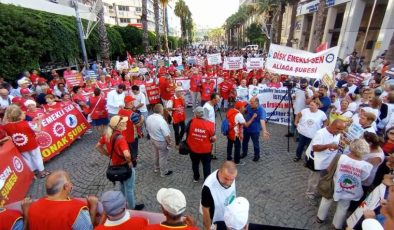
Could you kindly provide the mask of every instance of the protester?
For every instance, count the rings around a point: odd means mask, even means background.
[[[315,99],[318,105],[320,110],[321,110],[325,113],[327,112],[331,104],[331,101],[327,95],[328,87],[324,85],[320,85],[318,91],[315,92],[313,98],[314,99]]]
[[[203,106],[204,112],[204,119],[213,122],[215,125],[215,129],[216,127],[216,123],[215,108],[217,104],[218,104],[220,100],[220,96],[216,93],[212,93],[210,97],[210,100],[206,102]],[[211,158],[214,160],[218,159],[217,158],[217,156],[213,153],[212,152]]]
[[[370,148],[368,153],[364,155],[362,159],[367,162],[370,163],[373,167],[369,176],[363,183],[362,186],[363,184],[364,191],[367,191],[373,183],[378,169],[383,162],[385,157],[384,153],[381,147],[380,146],[380,139],[375,133],[369,132],[364,132],[364,138],[367,143],[368,143]]]
[[[201,200],[203,219],[203,230],[210,230],[212,225],[219,221],[224,221],[224,215],[225,207],[229,205],[236,197],[235,179],[237,175],[237,169],[235,163],[230,161],[226,161],[222,163],[219,169],[210,174],[205,181],[203,185],[201,196]]]
[[[64,171],[54,171],[47,179],[45,184],[47,196],[43,197],[32,203],[27,209],[28,217],[27,229],[35,230],[48,229],[46,230],[69,229],[92,229],[96,215],[98,201],[97,197],[91,195],[87,197],[86,202],[76,199],[70,198],[71,193],[73,186],[69,174]]]
[[[265,140],[269,139],[270,135],[266,126],[266,113],[264,108],[260,105],[257,97],[252,97],[249,102],[249,105],[246,106],[245,120],[249,121],[255,116],[250,125],[244,127],[243,139],[242,146],[242,152],[241,159],[245,158],[248,153],[248,148],[249,140],[252,139],[254,151],[254,155],[253,160],[254,162],[258,162],[260,158],[260,146],[259,141],[260,133],[262,130],[262,135]]]
[[[163,114],[163,106],[160,104],[156,104],[153,109],[154,114],[151,115],[147,118],[146,123],[148,134],[154,150],[153,155],[154,153],[154,171],[155,173],[160,171],[160,176],[165,177],[170,175],[174,172],[168,169],[168,159],[169,149],[172,144],[172,142],[170,134],[170,130],[167,123],[164,119]]]
[[[29,167],[33,172],[37,170],[40,178],[43,178],[50,174],[50,172],[45,170],[41,153],[40,148],[37,142],[35,132],[41,131],[41,126],[42,122],[41,117],[35,117],[32,122],[25,121],[25,114],[18,106],[14,105],[9,105],[6,110],[3,122],[3,128],[12,139],[16,147],[22,155],[24,159]]]
[[[110,122],[104,135],[102,135],[99,141],[96,145],[96,149],[102,154],[109,157],[112,165],[118,166],[127,164],[131,169],[131,173],[130,177],[126,180],[121,182],[121,190],[127,200],[128,208],[138,210],[144,209],[144,204],[136,204],[134,190],[135,192],[135,183],[136,171],[134,170],[130,151],[126,139],[122,134],[123,131],[126,130],[128,117],[123,117],[118,115],[114,115],[110,120]]]
[[[312,169],[308,179],[308,184],[306,193],[306,197],[312,205],[317,205],[317,196],[318,198],[317,187],[318,183],[322,175],[327,168],[330,164],[334,157],[337,151],[340,138],[340,134],[343,132],[346,127],[346,123],[342,120],[336,119],[328,126],[317,131],[312,140],[309,146],[306,151],[306,161],[312,161],[311,164]]]
[[[104,133],[105,129],[109,122],[107,109],[106,108],[106,100],[101,91],[99,88],[95,88],[94,91],[94,96],[89,97],[88,103],[89,105],[88,115],[89,113],[91,117],[91,125],[98,128],[97,129],[97,130],[101,136]]]
[[[373,166],[369,163],[362,160],[362,159],[369,151],[369,145],[364,139],[355,139],[350,145],[350,153],[341,155],[338,161],[334,176],[333,175],[334,189],[333,199],[329,199],[322,197],[317,215],[316,222],[321,224],[327,217],[329,209],[333,201],[337,201],[337,208],[332,222],[336,230],[337,229],[342,229],[344,224],[348,208],[351,200],[358,200],[363,196],[362,182],[368,178]]]
[[[199,105],[200,105],[201,94],[202,76],[198,74],[198,70],[195,68],[193,68],[192,71],[192,75],[190,81],[190,90],[192,101],[192,105],[193,109]]]
[[[295,115],[299,114],[302,110],[306,108],[310,101],[310,99],[313,95],[313,91],[309,88],[308,87],[308,80],[304,78],[300,80],[300,88],[296,88],[295,87],[294,92],[292,95],[293,103],[293,107],[294,113]],[[290,133],[290,136],[294,136],[294,133]],[[295,121],[292,119],[294,124]],[[292,130],[293,132],[296,130]]]
[[[148,116],[147,102],[145,94],[140,91],[140,87],[136,85],[133,85],[131,89],[133,94],[132,95],[135,100],[134,101],[134,109],[135,111],[138,110],[145,120]]]
[[[9,91],[8,90],[4,88],[0,88],[0,118],[2,118],[6,109],[12,102],[13,96],[9,95]]]
[[[124,107],[124,103],[125,93],[126,88],[124,84],[119,84],[116,89],[115,89],[111,91],[107,94],[107,104],[106,104],[108,112],[110,118],[118,114],[119,110],[119,109]]]
[[[96,227],[95,230],[116,229],[126,229],[141,230],[145,229],[149,222],[144,218],[131,216],[130,210],[127,210],[127,204],[126,200],[124,196],[121,192],[117,191],[107,191],[102,195],[100,200],[103,206],[104,211],[105,215],[104,220],[101,220],[103,223]]]
[[[216,139],[214,123],[203,119],[204,109],[200,106],[193,110],[195,118],[191,119],[188,124],[187,129],[187,135],[186,142],[189,148],[190,152],[189,152],[192,163],[193,176],[194,182],[198,182],[200,177],[199,168],[200,161],[202,163],[204,180],[208,177],[211,172],[211,163],[212,143],[216,141]]]
[[[179,148],[179,144],[183,137],[185,132],[185,125],[186,113],[185,109],[186,107],[186,103],[183,94],[183,88],[179,87],[177,87],[175,91],[175,95],[169,100],[166,106],[167,110],[171,112],[173,125],[175,140],[175,144],[177,148]]]
[[[298,145],[296,151],[296,156],[292,161],[297,162],[300,160],[305,147],[308,147],[310,143],[316,132],[324,126],[327,120],[327,117],[325,113],[318,109],[318,104],[314,101],[309,102],[309,108],[306,108],[296,115],[295,121],[295,125],[299,134],[298,138]]]
[[[56,97],[54,95],[50,94],[49,94],[45,96],[46,104],[43,105],[44,111],[48,113],[56,110],[61,108],[62,106],[63,105],[59,102],[56,102]]]
[[[180,190],[172,188],[161,188],[158,192],[156,197],[161,207],[161,209],[166,218],[164,222],[157,224],[148,225],[145,230],[151,230],[180,229],[195,230],[199,229],[195,225],[193,218],[189,215],[184,216],[186,208],[186,199],[184,195]]]

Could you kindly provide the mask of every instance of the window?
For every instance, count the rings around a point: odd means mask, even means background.
[[[142,8],[141,10],[141,7],[136,7],[136,12],[141,12]]]
[[[111,6],[108,6],[109,9],[113,9],[113,6],[109,5]]]
[[[120,23],[130,23],[130,18],[120,18]]]
[[[129,11],[129,6],[125,6],[119,5],[118,7],[119,11]]]

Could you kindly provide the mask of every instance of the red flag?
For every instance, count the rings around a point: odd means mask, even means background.
[[[135,60],[134,59],[128,51],[126,51],[127,53],[127,59],[129,64],[131,64],[135,62]]]
[[[324,50],[328,49],[328,42],[323,42],[325,43],[321,43],[316,49],[316,53],[320,52]]]

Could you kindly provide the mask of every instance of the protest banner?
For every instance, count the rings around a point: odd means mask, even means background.
[[[235,70],[242,69],[243,67],[243,57],[226,57],[224,58],[223,69],[226,70]]]
[[[384,199],[385,191],[386,191],[386,187],[387,186],[382,183],[372,191],[358,207],[353,213],[346,221],[347,225],[349,229],[353,229],[362,217],[363,217],[364,211],[369,210],[374,210],[380,206],[380,202]]]
[[[318,53],[313,53],[288,47],[279,45],[271,44],[267,59],[265,65],[266,69],[271,72],[279,74],[302,77],[313,78],[321,79],[324,75],[332,75],[335,68],[336,62],[338,55],[339,47],[335,47],[322,51]]]
[[[12,140],[9,140],[0,147],[0,191],[1,195],[4,199],[1,200],[0,207],[2,207],[6,204],[8,204],[24,199],[28,191],[33,178],[33,174],[28,166],[25,162],[22,156],[18,150],[15,146]]]
[[[205,66],[205,61],[204,57],[199,56],[197,59],[197,65],[200,66]]]
[[[64,71],[64,78],[66,82],[67,87],[70,87],[68,88],[75,86],[82,86],[83,84],[83,80],[84,80],[82,75],[75,70],[72,70],[70,73],[66,71],[65,73]]]
[[[86,70],[83,77],[85,81],[88,80],[90,80],[94,82],[97,79],[98,75],[97,73],[96,75],[96,72],[92,70],[88,70],[87,72]]]
[[[177,86],[178,88],[178,86],[183,88],[184,96],[186,104],[190,106],[192,105],[192,100],[190,92],[190,80],[189,78],[179,77],[180,78],[175,78],[174,80]]]
[[[249,88],[249,98],[254,96],[258,98],[261,105],[264,107],[267,114],[267,118],[271,116],[269,122],[285,125],[288,125],[289,113],[288,109],[290,105],[288,96],[286,96],[287,92],[287,88],[283,87],[279,88],[269,87],[265,85],[261,85],[259,86],[254,86]],[[280,103],[283,96],[286,98]],[[272,114],[277,106],[278,107],[274,114]]]
[[[129,68],[129,64],[127,60],[122,62],[116,61],[116,69],[120,71],[124,69],[128,69]]]
[[[208,65],[213,65],[220,64],[222,63],[221,54],[219,53],[215,53],[217,54],[207,54],[207,59]]]
[[[36,139],[40,147],[42,156],[44,161],[48,161],[74,142],[77,138],[84,134],[90,127],[89,123],[87,121],[82,113],[76,108],[74,104],[71,103],[66,105],[60,109],[54,111],[46,114],[42,118],[42,127],[41,131],[36,133]]]
[[[183,65],[182,60],[182,56],[177,56],[173,57],[169,57],[170,63],[170,65],[173,64],[174,61],[176,61],[178,66],[179,66]]]
[[[160,103],[160,91],[158,87],[154,84],[153,85],[145,86],[146,95],[149,102],[149,104],[155,104]]]
[[[340,142],[338,146],[338,152],[341,153],[347,153],[350,151],[349,148],[349,143],[356,139],[361,138],[364,133],[364,129],[360,125],[353,122],[346,130],[341,137]],[[346,120],[349,121],[349,119]]]
[[[247,69],[259,69],[264,68],[264,59],[262,58],[248,58],[246,64]]]

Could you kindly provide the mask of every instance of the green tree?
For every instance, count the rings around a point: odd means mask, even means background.
[[[148,31],[147,10],[147,0],[142,0],[142,11],[141,20],[143,28],[143,37],[142,41],[143,47],[144,52],[148,52],[149,43],[148,36]]]
[[[265,37],[262,32],[261,29],[261,25],[256,23],[252,23],[246,30],[246,35],[249,41],[253,44],[258,44],[263,45],[265,42]]]
[[[185,44],[186,46],[187,34],[186,36],[187,32],[186,23],[187,17],[190,12],[188,7],[184,1],[185,0],[178,0],[176,3],[174,11],[175,15],[179,17],[180,18],[181,32],[181,40],[182,46],[183,48]]]
[[[163,25],[164,41],[164,47],[167,54],[169,53],[168,41],[167,30],[167,24],[166,15],[167,7],[169,0],[159,0],[162,6]]]

